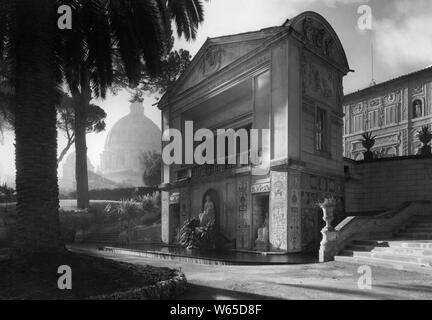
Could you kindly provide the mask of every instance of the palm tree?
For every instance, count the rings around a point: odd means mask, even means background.
[[[76,109],[76,117],[85,122],[85,108],[92,94],[104,97],[113,80],[113,57],[118,56],[131,85],[138,83],[143,61],[149,73],[157,73],[159,63],[171,34],[171,20],[175,20],[179,33],[189,38],[193,38],[199,23],[203,20],[201,0],[38,0],[0,0],[0,56],[7,67],[8,75],[15,92],[14,105],[16,150],[17,221],[14,232],[14,253],[24,255],[55,252],[64,250],[64,245],[60,235],[58,207],[56,105],[59,99],[60,85],[66,82],[81,107]],[[59,30],[57,26],[57,8],[61,5],[70,5],[73,12],[73,30]],[[81,132],[76,132],[76,140],[85,141],[85,131],[83,137]],[[79,147],[85,149],[85,144]]]
[[[145,75],[153,78],[161,69],[161,58],[171,50],[173,43],[171,36],[172,32],[170,23],[171,19],[175,20],[179,37],[184,35],[186,39],[195,39],[197,26],[203,21],[203,13],[201,0],[106,1],[94,0],[92,1],[70,1],[69,5],[73,6],[74,18],[80,22],[78,26],[66,33],[61,42],[61,56],[64,60],[64,67],[65,79],[75,103],[75,136],[77,202],[78,208],[89,208],[86,132],[86,119],[92,98],[105,98],[107,90],[112,86],[119,69],[132,85],[138,85],[139,80]],[[143,53],[144,59],[141,59],[139,52]]]
[[[58,85],[57,57],[55,49],[56,37],[56,1],[50,0],[33,1],[29,0],[0,0],[0,54],[8,72],[7,76],[15,91],[13,106],[16,147],[16,159],[17,221],[13,234],[15,238],[14,246],[17,254],[60,251],[64,249],[59,233],[57,170],[57,153],[56,111],[55,109]]]

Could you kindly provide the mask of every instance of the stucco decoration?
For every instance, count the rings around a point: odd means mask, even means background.
[[[315,62],[307,55],[303,55],[302,60],[302,69],[303,89],[303,93],[309,96],[318,100],[323,100],[327,101],[329,100],[335,103],[336,93],[336,77],[334,73],[327,68]]]
[[[275,249],[286,250],[287,248],[287,187],[287,182],[288,174],[285,172],[271,172],[271,184],[270,217],[270,243],[274,250]]]
[[[219,70],[222,64],[222,59],[224,51],[222,48],[218,47],[209,47],[205,52],[201,62],[199,68],[204,76],[206,77]]]
[[[250,195],[249,182],[245,179],[240,179],[238,182],[238,217],[237,244],[237,248],[242,249],[251,249],[250,236],[251,229],[250,216],[250,210],[249,205]]]
[[[311,51],[325,59],[332,62],[341,72],[345,74],[350,70],[345,52],[338,36],[332,27],[325,18],[315,12],[308,11],[299,15],[293,19],[287,21],[286,26],[288,25],[294,28],[297,32],[297,34],[307,50]]]

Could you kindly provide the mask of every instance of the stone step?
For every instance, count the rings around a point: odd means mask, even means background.
[[[390,247],[386,248],[382,247],[377,247],[373,249],[369,252],[381,252],[397,254],[408,255],[420,256],[427,257],[432,257],[432,249],[413,248],[395,247]],[[349,250],[348,246],[347,249]]]
[[[397,254],[409,255],[432,256],[432,248],[412,247],[405,247],[398,245],[397,246],[381,247],[364,246],[356,245],[349,245],[344,249],[348,251],[369,252],[383,252]]]
[[[343,250],[342,255],[346,256],[357,257],[376,258],[382,260],[386,260],[398,262],[416,264],[421,265],[432,266],[432,257],[427,257],[419,255],[408,255],[398,254],[390,252],[365,252],[353,251]]]
[[[432,234],[432,225],[431,227],[423,226],[409,226],[404,229],[403,229],[399,232],[417,233],[417,232],[422,233],[427,233]]]
[[[399,232],[395,234],[394,233],[394,238],[401,239],[405,239],[424,240],[432,240],[432,234],[430,233],[412,232]]]
[[[411,240],[413,241],[388,241],[387,243],[389,247],[397,247],[406,248],[425,249],[432,249],[432,241],[417,241]]]
[[[356,264],[360,265],[364,265],[380,267],[398,270],[404,271],[415,272],[426,274],[432,274],[432,267],[422,266],[415,264],[395,261],[379,259],[378,258],[360,257],[340,256],[336,256],[334,261],[340,262]]]
[[[350,244],[344,249],[352,251],[358,251],[369,252],[376,248],[375,246],[366,245],[362,245]]]
[[[388,246],[386,241],[376,240],[355,240],[350,244],[354,245],[367,246],[373,246],[371,247],[380,246]]]

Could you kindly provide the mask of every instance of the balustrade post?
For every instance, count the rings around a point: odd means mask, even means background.
[[[323,210],[323,219],[327,225],[322,229],[321,233],[323,236],[322,240],[320,244],[319,257],[319,262],[326,262],[334,260],[334,257],[337,253],[337,233],[334,229],[332,225],[334,218],[334,210],[337,202],[331,199],[327,199],[318,205]]]

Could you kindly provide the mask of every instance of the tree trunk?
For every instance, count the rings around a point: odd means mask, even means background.
[[[16,0],[16,37],[15,42],[16,80],[16,108],[15,123],[16,157],[17,221],[14,227],[13,234],[14,239],[13,248],[16,255],[28,257],[45,253],[59,252],[65,250],[64,244],[61,238],[58,210],[59,206],[57,172],[57,155],[56,102],[56,70],[55,63],[56,4],[56,0]]]
[[[76,178],[77,200],[77,206],[81,209],[85,209],[90,207],[89,197],[88,178],[87,156],[86,133],[86,123],[88,110],[91,98],[90,88],[86,86],[79,95],[75,94],[74,101],[75,99],[75,140],[76,162]]]

